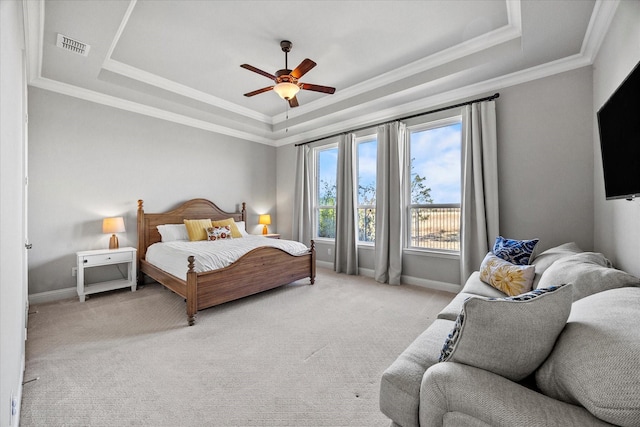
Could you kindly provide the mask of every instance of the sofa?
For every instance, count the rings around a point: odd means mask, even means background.
[[[640,279],[614,268],[602,254],[582,251],[575,243],[567,243],[535,255],[535,250],[521,267],[529,276],[529,291],[517,295],[509,294],[500,286],[505,277],[498,277],[495,284],[487,266],[495,256],[491,251],[480,268],[469,277],[460,293],[438,314],[437,319],[401,353],[383,374],[380,383],[380,409],[390,420],[393,427],[470,426],[603,426],[607,425],[640,426]]]

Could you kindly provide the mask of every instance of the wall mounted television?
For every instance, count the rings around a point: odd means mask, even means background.
[[[640,61],[631,72],[598,111],[597,115],[605,185],[605,195],[607,200],[618,199],[623,199],[631,200],[640,195]]]

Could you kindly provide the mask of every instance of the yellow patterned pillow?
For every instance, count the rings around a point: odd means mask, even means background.
[[[238,229],[233,218],[229,218],[229,219],[222,220],[212,221],[212,226],[215,227],[219,227],[230,226],[231,228],[231,234],[233,238],[239,238],[243,237],[239,230]]]
[[[510,296],[514,296],[531,291],[535,274],[535,267],[532,265],[516,265],[504,260],[489,252],[485,257],[480,268],[480,279],[495,288]]]
[[[184,223],[187,229],[187,232],[189,236],[189,240],[192,241],[207,240],[207,233],[206,229],[213,226],[210,219],[205,219],[189,220],[185,219]]]

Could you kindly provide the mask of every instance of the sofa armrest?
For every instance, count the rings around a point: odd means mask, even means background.
[[[596,418],[584,408],[556,400],[495,374],[478,368],[456,363],[446,362],[434,365],[427,370],[422,380],[420,394],[419,419],[421,426],[442,426],[451,413],[458,413],[473,417],[482,423],[497,427],[527,426],[538,427],[578,425],[583,426],[608,426],[612,425]]]

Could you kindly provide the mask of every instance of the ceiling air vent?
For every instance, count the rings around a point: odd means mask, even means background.
[[[73,39],[61,34],[57,34],[57,39],[56,46],[61,48],[87,57],[90,47],[91,46],[81,42]]]

